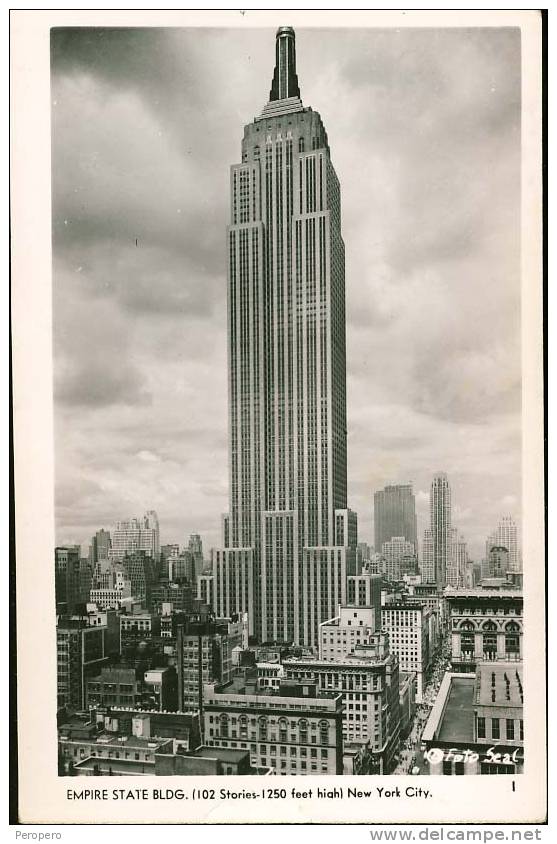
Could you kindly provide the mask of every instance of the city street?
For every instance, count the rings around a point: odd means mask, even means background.
[[[410,734],[401,744],[398,755],[398,763],[392,774],[410,774],[413,768],[422,758],[420,750],[421,736],[436,698],[444,675],[450,665],[450,648],[448,643],[444,643],[430,672],[427,684],[424,691],[422,703],[416,705],[416,712],[413,725]]]

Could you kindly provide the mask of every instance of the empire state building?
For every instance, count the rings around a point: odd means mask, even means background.
[[[327,134],[320,115],[302,104],[296,68],[295,33],[291,27],[280,27],[276,35],[276,59],[269,99],[260,115],[244,128],[240,163],[230,167],[230,222],[227,233],[228,285],[229,511],[223,518],[223,547],[213,552],[212,573],[202,586],[219,616],[248,611],[251,632],[259,641],[290,642],[316,647],[320,623],[336,615],[340,604],[346,602],[347,576],[355,573],[356,515],[347,508],[345,277],[339,182],[332,163]]]

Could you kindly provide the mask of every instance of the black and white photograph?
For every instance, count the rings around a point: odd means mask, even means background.
[[[209,811],[212,792],[249,790],[256,797],[354,801],[365,819],[365,801],[402,794],[406,822],[435,816],[436,789],[497,788],[499,810],[489,821],[519,820],[527,795],[526,773],[544,776],[543,693],[545,683],[543,465],[542,281],[525,236],[525,144],[533,122],[525,100],[525,40],[521,20],[478,13],[475,22],[419,17],[384,24],[370,12],[365,23],[277,11],[247,27],[189,13],[182,25],[168,25],[155,13],[148,23],[54,23],[48,29],[51,265],[40,270],[51,302],[51,371],[40,390],[51,397],[51,544],[35,562],[43,571],[44,648],[56,674],[41,691],[41,706],[56,727],[45,763],[69,800],[92,789],[85,777],[129,777],[134,789],[180,786]]]

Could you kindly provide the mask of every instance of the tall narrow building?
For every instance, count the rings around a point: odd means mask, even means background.
[[[340,187],[332,162],[325,128],[319,114],[302,104],[296,69],[295,33],[291,27],[281,27],[276,34],[276,62],[269,100],[261,114],[245,127],[240,163],[231,167],[230,223],[228,232],[229,511],[223,519],[223,548],[213,553],[213,577],[225,589],[234,587],[238,612],[249,611],[251,633],[261,641],[289,641],[317,647],[319,623],[337,614],[339,604],[346,602],[346,574],[355,572],[356,517],[347,507],[345,307],[344,247],[341,231]]]
[[[452,580],[454,567],[453,560],[455,537],[451,527],[451,490],[447,476],[444,472],[439,472],[434,476],[430,490],[430,526],[424,533],[421,570],[423,582],[436,583],[440,590],[447,585],[448,579]]]

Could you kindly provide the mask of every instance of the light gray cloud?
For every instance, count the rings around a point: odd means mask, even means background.
[[[262,109],[268,95],[274,58],[274,32],[207,29],[93,30],[54,30],[52,44],[54,315],[58,539],[84,542],[100,526],[152,507],[159,511],[164,540],[183,540],[190,531],[202,532],[208,545],[219,543],[220,513],[228,507],[225,232],[228,217],[229,165],[239,160],[243,125]],[[350,503],[359,513],[362,538],[371,539],[372,491],[388,482],[413,480],[417,490],[420,534],[427,520],[427,493],[433,471],[447,470],[463,528],[474,553],[481,553],[484,538],[505,511],[520,516],[520,39],[518,30],[485,28],[473,30],[303,30],[297,32],[298,69],[303,101],[322,113],[341,185],[347,261],[347,346]]]

